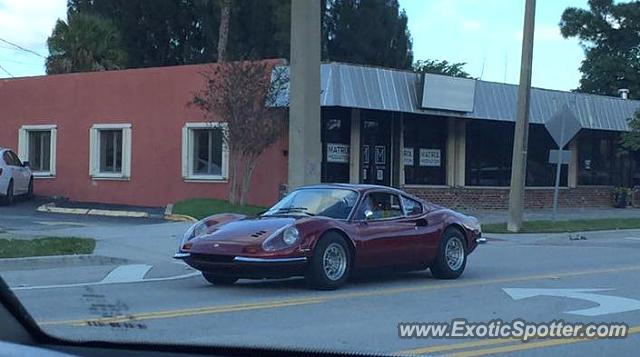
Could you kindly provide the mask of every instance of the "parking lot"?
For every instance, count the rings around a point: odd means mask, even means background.
[[[302,279],[267,281],[242,280],[232,287],[210,286],[198,273],[171,259],[178,238],[189,223],[168,223],[151,220],[90,219],[83,217],[35,213],[27,218],[31,203],[2,208],[0,225],[7,231],[28,234],[45,231],[50,235],[69,235],[93,237],[97,240],[96,256],[116,258],[121,260],[98,259],[84,264],[43,265],[41,269],[25,267],[11,269],[5,264],[0,272],[37,321],[48,333],[72,339],[99,339],[107,336],[124,341],[139,340],[177,343],[292,347],[305,349],[413,354],[453,354],[468,356],[504,353],[514,355],[633,355],[640,340],[640,288],[637,277],[640,270],[640,231],[597,232],[585,233],[586,240],[570,240],[566,234],[525,235],[488,235],[489,240],[470,256],[465,274],[456,281],[434,280],[428,271],[398,274],[384,273],[355,279],[338,291],[309,291]],[[527,342],[505,339],[403,339],[398,337],[398,322],[449,322],[457,317],[476,322],[522,319],[534,322],[549,322],[557,318],[569,322],[621,322],[630,325],[630,336],[622,340],[546,339]]]

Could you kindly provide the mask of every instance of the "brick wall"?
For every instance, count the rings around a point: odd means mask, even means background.
[[[406,191],[434,203],[452,208],[503,209],[508,209],[509,188],[412,188],[406,187]],[[595,186],[582,186],[575,188],[565,188],[559,190],[558,206],[567,208],[578,207],[607,207],[612,205],[613,193],[613,187]],[[525,189],[525,208],[551,208],[553,203],[553,188],[548,188]]]

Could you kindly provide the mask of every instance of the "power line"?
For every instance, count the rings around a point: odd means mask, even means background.
[[[0,61],[7,63],[19,64],[26,65],[33,65],[37,64],[37,62],[33,62],[29,63],[30,62],[17,61],[3,57],[0,56]],[[35,58],[34,59],[35,61]]]
[[[11,73],[7,70],[1,65],[0,66],[0,70],[1,70],[7,74],[11,77],[14,78],[13,74]]]
[[[12,46],[16,48],[25,52],[33,54],[42,58],[46,58],[46,57],[37,52],[34,51],[23,47],[19,45],[9,41],[2,38],[0,38],[0,42],[3,42]]]

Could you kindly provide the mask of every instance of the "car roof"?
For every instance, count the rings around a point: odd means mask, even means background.
[[[370,184],[359,184],[337,183],[324,183],[322,184],[310,185],[301,187],[298,189],[321,188],[335,188],[348,189],[356,191],[363,193],[374,190],[386,190],[400,194],[405,194],[404,192],[395,188],[387,186]]]

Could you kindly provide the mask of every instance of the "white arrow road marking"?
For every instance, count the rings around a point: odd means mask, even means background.
[[[152,267],[151,265],[139,264],[135,264],[133,265],[122,265],[117,267],[110,272],[101,282],[104,283],[119,283],[139,281],[143,280],[145,276]]]
[[[546,289],[524,288],[502,288],[506,293],[515,300],[538,296],[551,296],[585,300],[598,304],[598,306],[592,308],[570,311],[564,313],[586,316],[597,316],[631,311],[640,310],[640,301],[633,299],[608,295],[596,294],[592,292],[605,291],[609,291],[614,289]]]

